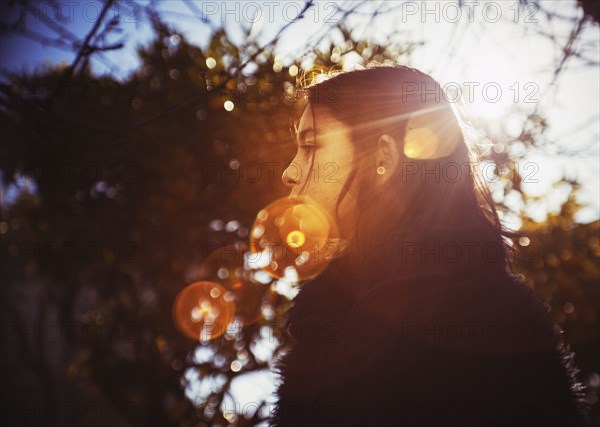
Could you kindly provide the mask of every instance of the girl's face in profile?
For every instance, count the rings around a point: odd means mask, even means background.
[[[290,197],[301,196],[309,196],[329,214],[332,219],[336,219],[336,205],[342,189],[348,178],[352,169],[354,149],[351,140],[351,135],[349,127],[337,120],[324,107],[316,110],[317,129],[314,125],[311,105],[305,108],[300,120],[296,139],[297,149],[296,155],[282,176],[282,181],[290,190]],[[356,205],[355,182],[353,182],[344,197],[339,208],[339,226],[341,237],[350,239],[354,228],[356,216]],[[311,159],[314,155],[314,160],[311,166]]]

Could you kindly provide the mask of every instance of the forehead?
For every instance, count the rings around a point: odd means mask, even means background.
[[[298,132],[300,132],[304,130],[306,130],[313,127],[313,121],[312,106],[309,104],[304,110],[302,115],[301,116],[298,127]]]
[[[322,133],[326,131],[331,130],[337,127],[345,127],[345,125],[334,118],[327,109],[322,107],[314,109],[314,119],[317,123],[317,133]],[[313,107],[309,104],[304,110],[299,122],[298,129],[298,135],[304,131],[310,130],[314,128],[313,117]]]

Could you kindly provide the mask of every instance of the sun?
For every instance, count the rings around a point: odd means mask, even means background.
[[[506,116],[514,104],[522,102],[529,93],[536,88],[529,87],[519,79],[518,71],[512,62],[489,53],[487,55],[479,56],[470,67],[463,83],[460,95],[467,111],[470,115],[490,120],[499,120]]]

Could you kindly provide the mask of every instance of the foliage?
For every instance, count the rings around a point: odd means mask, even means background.
[[[263,50],[252,41],[237,47],[222,29],[214,32],[207,49],[201,50],[155,17],[155,40],[138,52],[144,64],[126,83],[81,72],[64,85],[60,68],[33,75],[15,75],[5,95],[1,114],[3,187],[2,230],[3,279],[2,304],[16,333],[8,336],[8,344],[20,348],[20,361],[34,372],[48,414],[60,418],[59,407],[69,401],[102,402],[117,411],[121,421],[146,425],[254,425],[263,414],[225,418],[219,407],[233,378],[241,374],[268,369],[268,361],[254,356],[255,343],[266,333],[283,341],[281,327],[289,300],[272,286],[263,286],[261,320],[209,344],[217,356],[201,362],[194,356],[195,344],[182,336],[173,325],[170,307],[178,291],[194,279],[199,264],[215,247],[245,241],[257,211],[285,192],[278,179],[293,153],[289,140],[289,117],[298,114],[298,104],[293,102],[296,79],[312,78],[312,72],[340,68],[346,55],[359,55],[362,65],[370,62],[395,63],[408,58],[412,49],[409,44],[403,51],[352,39],[349,30],[339,27],[343,41],[287,66],[278,62],[271,48]],[[573,223],[574,202],[572,198],[543,224],[524,222],[538,261],[518,266],[549,304],[573,343],[591,339],[597,334],[598,316],[593,306],[598,297],[598,224],[580,225]],[[60,348],[46,339],[20,340],[29,324],[54,322],[61,326]],[[225,377],[212,395],[194,405],[185,392],[194,378]],[[503,179],[504,188],[519,190],[518,181]],[[235,373],[229,366],[242,357],[245,364]],[[15,378],[3,385],[7,391],[19,380]],[[225,101],[233,101],[233,111],[223,109]],[[40,95],[55,93],[50,104]],[[237,72],[245,62],[252,71]],[[90,339],[89,331],[112,331],[95,335]],[[302,70],[298,77],[292,75],[294,66]],[[65,329],[64,325],[76,325],[75,331]],[[259,165],[260,179],[252,165]]]

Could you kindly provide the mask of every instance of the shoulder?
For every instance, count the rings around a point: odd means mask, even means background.
[[[431,273],[391,279],[376,285],[357,299],[349,314],[350,328],[365,339],[376,334],[378,329],[385,330],[388,338],[421,341],[425,344],[443,347],[448,350],[498,353],[503,352],[538,351],[558,348],[559,333],[549,315],[549,306],[539,299],[532,290],[513,276],[490,278],[484,281],[462,277]]]
[[[358,300],[351,311],[341,353],[332,380],[332,390],[338,390],[346,399],[369,400],[396,406],[404,403],[432,407],[446,403],[454,408],[490,410],[490,406],[505,412],[507,425],[517,416],[529,417],[532,425],[550,425],[557,420],[570,420],[566,425],[579,425],[574,393],[580,385],[572,374],[577,373],[565,361],[573,356],[562,344],[560,330],[549,317],[549,308],[525,285],[511,277],[486,283],[477,283],[430,275],[401,279],[382,284]],[[485,426],[495,414],[482,414],[481,420],[475,416],[462,420]],[[344,394],[350,387],[354,388],[353,397]]]

